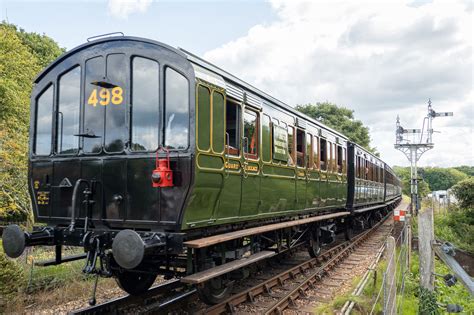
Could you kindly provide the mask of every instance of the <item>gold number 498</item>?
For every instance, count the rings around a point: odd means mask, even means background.
[[[123,89],[120,87],[115,87],[110,91],[109,89],[103,88],[98,92],[98,89],[93,89],[88,99],[88,104],[94,106],[94,108],[98,104],[105,106],[109,104],[110,102],[115,105],[120,105],[123,101]]]

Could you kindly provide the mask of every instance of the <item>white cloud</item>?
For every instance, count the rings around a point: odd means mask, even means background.
[[[471,2],[453,1],[435,1],[417,4],[407,1],[370,1],[365,3],[348,1],[290,1],[272,0],[271,4],[278,17],[277,21],[264,25],[257,25],[251,28],[246,35],[206,53],[204,57],[290,105],[327,100],[354,109],[357,117],[371,128],[372,145],[377,147],[385,160],[392,164],[407,164],[406,158],[393,148],[396,115],[400,114],[405,128],[421,128],[422,119],[426,112],[427,99],[432,98],[434,109],[441,111],[454,111],[454,117],[436,119],[433,126],[443,132],[434,134],[435,148],[422,158],[421,164],[440,165],[474,164],[473,119],[473,11]]]
[[[138,12],[143,13],[148,9],[152,2],[152,0],[108,0],[108,13],[112,16],[121,19],[127,19],[130,14]]]

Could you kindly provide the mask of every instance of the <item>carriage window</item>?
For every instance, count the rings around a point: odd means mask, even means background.
[[[187,79],[182,75],[176,71],[170,68],[166,68],[165,77],[166,75],[165,96],[165,110],[166,114],[165,121],[165,145],[170,148],[177,149],[186,149],[188,146],[189,118],[189,89]]]
[[[228,101],[227,100],[226,109],[226,149],[229,155],[239,155],[240,143],[240,130],[239,126],[240,116],[240,107],[238,104]]]
[[[313,164],[314,169],[319,169],[319,163],[318,154],[319,150],[318,145],[319,144],[318,137],[315,136],[313,142]]]
[[[358,178],[360,178],[360,159],[357,155],[356,160],[356,165],[355,169],[356,168],[355,170],[357,179]]]
[[[272,135],[270,128],[271,124],[270,123],[270,117],[264,114],[262,120],[262,147],[261,145],[262,151],[262,159],[265,161],[270,161],[271,159],[271,133]]]
[[[244,123],[244,152],[246,156],[254,159],[258,158],[258,118],[256,112],[246,110],[243,117]]]
[[[342,173],[343,167],[343,151],[341,146],[337,146],[337,171],[338,173]]]
[[[132,121],[131,125],[132,129],[132,136],[131,149],[135,151],[155,151],[158,147],[158,135],[159,131],[158,127],[159,117],[159,66],[157,62],[149,59],[138,57],[134,57],[132,63]]]
[[[296,147],[297,161],[297,165],[301,167],[304,167],[305,163],[305,147],[304,149],[305,143],[305,134],[303,130],[297,129],[297,143]]]
[[[295,158],[294,139],[294,127],[290,126],[288,126],[288,156],[289,154],[288,163],[290,166],[294,165]]]
[[[214,91],[212,95],[212,119],[213,123],[212,138],[212,145],[214,152],[219,153],[224,152],[224,130],[225,126],[224,121],[224,114],[225,110],[224,103],[224,96],[221,92]]]
[[[84,88],[85,92],[84,104],[84,129],[82,133],[87,136],[83,137],[83,150],[87,153],[97,153],[101,151],[104,131],[104,118],[105,106],[99,104],[97,93],[103,90],[107,90],[97,86],[98,82],[103,81],[105,70],[103,57],[95,57],[86,61],[85,70],[85,84]]]
[[[80,81],[81,71],[80,67],[76,67],[60,77],[59,82],[58,112],[57,121],[58,128],[57,145],[58,154],[73,154],[78,152],[78,137],[74,135],[79,134],[79,120],[80,98]]]
[[[53,85],[50,85],[41,95],[37,100],[36,115],[36,120],[35,129],[36,138],[34,152],[38,155],[50,155],[51,151],[52,123],[53,95]]]
[[[306,166],[308,169],[312,168],[313,163],[312,159],[312,155],[311,152],[313,151],[312,148],[312,135],[308,134],[307,133],[306,142],[306,153],[307,151],[306,160]]]
[[[330,143],[331,151],[330,150],[331,155],[330,160],[330,167],[332,172],[336,172],[337,171],[336,162],[336,145],[334,143]]]
[[[327,170],[327,154],[328,156],[327,149],[327,141],[324,139],[320,139],[320,164],[321,170]]]
[[[369,162],[367,159],[365,162],[365,179],[368,180],[369,178]]]
[[[105,109],[105,150],[108,152],[123,152],[125,144],[127,140],[126,117],[125,98],[127,70],[127,62],[124,54],[111,54],[107,56],[107,62],[106,77],[112,85],[112,86],[105,89],[102,89],[99,95],[106,102]],[[107,102],[107,96],[108,92],[110,101]],[[103,106],[104,102],[100,102],[101,106]]]
[[[347,172],[347,159],[346,148],[343,148],[343,154],[342,158],[343,162],[343,173],[346,174]]]

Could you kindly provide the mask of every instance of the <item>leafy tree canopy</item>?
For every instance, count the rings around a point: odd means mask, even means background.
[[[37,62],[41,69],[47,66],[55,59],[60,55],[65,52],[65,48],[60,48],[56,42],[52,39],[44,34],[40,34],[32,32],[27,32],[23,29],[16,26],[17,25],[2,23],[7,27],[15,31],[18,37],[22,42],[23,45],[27,46],[31,53],[37,58]]]
[[[474,166],[461,165],[463,166],[454,167],[455,169],[464,173],[467,175],[472,176],[474,176]]]
[[[452,168],[427,167],[426,167],[422,169],[421,173],[423,177],[429,184],[431,190],[433,191],[442,190],[446,190],[450,188],[457,183],[467,178],[469,176],[464,173],[456,169]]]
[[[425,196],[430,191],[445,190],[449,189],[458,183],[470,177],[464,173],[458,170],[458,167],[449,168],[429,167],[423,167],[418,169],[419,179],[419,192],[421,196]],[[395,166],[393,169],[403,182],[403,193],[410,195],[410,167],[405,167]]]
[[[454,194],[458,200],[462,208],[474,210],[474,177],[470,177],[466,179],[465,179],[454,185],[452,189]],[[471,219],[474,219],[474,217],[471,217]]]
[[[3,22],[0,25],[0,219],[22,221],[26,219],[30,213],[30,204],[27,192],[27,159],[30,97],[33,79],[42,68],[64,51],[53,40],[46,36],[33,33],[28,33],[11,24]]]
[[[410,183],[411,179],[411,175],[410,168],[406,167],[394,166],[393,169],[397,176],[401,179],[402,183],[402,193],[408,196],[412,195],[411,194],[411,187]],[[423,197],[427,196],[427,195],[430,191],[428,183],[422,179],[418,181],[418,192],[419,196]]]
[[[296,109],[305,114],[342,133],[348,137],[351,141],[355,142],[374,154],[379,155],[375,148],[370,147],[370,141],[369,130],[360,120],[356,120],[354,116],[354,111],[344,107],[339,106],[335,104],[327,102],[319,103],[314,104],[298,105],[297,104]]]

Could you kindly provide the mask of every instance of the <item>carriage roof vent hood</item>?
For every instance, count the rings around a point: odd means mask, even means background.
[[[110,32],[112,33],[107,33],[99,35],[94,36],[87,38],[87,42],[88,42],[102,38],[116,36],[125,36],[123,32]]]

